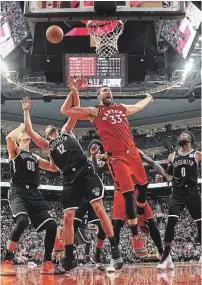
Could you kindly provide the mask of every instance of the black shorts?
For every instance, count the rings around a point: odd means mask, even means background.
[[[85,197],[83,199],[80,204],[77,210],[76,210],[74,219],[80,221],[81,223],[83,219],[86,214],[88,213],[88,223],[94,223],[96,224],[99,220],[99,219],[96,214],[92,206]]]
[[[78,209],[79,206],[83,198],[87,198],[85,199],[90,203],[94,202],[94,201],[102,199],[104,195],[104,185],[96,173],[95,175],[93,168],[87,165],[83,167],[83,168],[71,173],[68,178],[69,178],[70,183],[68,184],[66,183],[63,188],[63,192],[62,203],[64,211],[65,211],[69,209]]]
[[[199,190],[197,186],[193,186],[195,187],[187,187],[173,188],[173,192],[171,196],[169,207],[169,216],[173,216],[179,218],[180,214],[186,206],[190,214],[195,221],[201,219],[201,198]]]
[[[40,231],[43,227],[44,224],[48,221],[53,219],[50,214],[50,208],[48,203],[44,198],[40,191],[37,188],[28,186],[24,185],[26,186],[21,186],[19,187],[13,186],[9,189],[8,196],[10,206],[14,220],[18,215],[23,214],[28,215],[29,218],[34,227],[37,231]]]

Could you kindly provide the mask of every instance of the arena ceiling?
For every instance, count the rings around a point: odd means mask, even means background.
[[[126,87],[117,91],[126,94],[144,90],[152,89],[157,86],[163,86],[181,77],[186,62],[168,43],[163,42],[161,52],[157,45],[157,41],[155,25],[154,21],[141,21],[141,26],[139,21],[128,21],[125,25],[125,29],[123,34],[119,40],[119,52],[127,54],[127,62],[128,83]],[[64,53],[94,53],[95,49],[90,47],[90,41],[89,36],[84,36],[80,37],[76,36],[65,37],[61,43],[55,45],[48,42],[45,37],[45,32],[49,25],[48,23],[36,23],[35,28],[34,39],[29,38],[11,54],[5,60],[10,70],[17,71],[19,81],[28,76],[45,76],[46,83],[37,87],[58,92],[63,92],[67,90],[63,83],[63,75],[64,69],[62,57]],[[197,61],[192,72],[188,77],[182,86],[175,88],[170,91],[157,94],[161,99],[162,94],[166,98],[178,97],[176,98],[187,97],[194,91],[196,96],[200,97],[201,91],[200,68],[201,70],[201,48],[195,48],[191,51]],[[4,99],[20,98],[26,95],[25,90],[18,90],[9,83],[2,82],[2,94]],[[80,23],[76,23],[57,23],[67,34],[74,26],[83,25]],[[29,93],[30,97],[41,98],[35,94]]]

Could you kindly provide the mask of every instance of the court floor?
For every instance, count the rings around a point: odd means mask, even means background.
[[[25,266],[17,266],[17,277],[1,277],[1,285],[71,285],[131,285],[135,284],[140,285],[197,285],[201,284],[201,271],[197,264],[198,263],[177,263],[173,271],[158,272],[156,268],[156,264],[127,265],[120,271],[113,273],[107,273],[101,272],[94,268],[90,268],[86,266],[81,266],[64,275],[56,276],[43,276],[39,274],[39,268],[32,269]]]

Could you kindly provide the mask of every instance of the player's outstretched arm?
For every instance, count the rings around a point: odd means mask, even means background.
[[[75,104],[71,105],[72,104],[67,104],[67,101],[65,101],[60,110],[63,115],[70,117],[73,119],[86,120],[88,120],[93,121],[96,117],[98,113],[98,112],[97,108],[91,107],[84,107],[86,108],[80,107],[80,103],[78,91],[85,88],[86,86],[86,79],[82,77],[77,78],[75,82],[73,77],[70,77],[69,80],[69,85],[70,89],[75,90],[76,88],[77,93],[74,93],[74,97],[76,94],[78,97],[79,103],[77,107]]]
[[[143,161],[144,161],[150,165],[150,166],[156,170],[156,172],[164,177],[165,177],[168,182],[171,182],[173,177],[166,172],[161,165],[160,165],[156,162],[146,155],[140,150],[138,148],[138,150]]]
[[[81,120],[88,120],[92,121],[96,118],[98,113],[98,109],[94,107],[70,107],[69,109],[63,108],[61,108],[61,113],[66,116],[76,119]]]
[[[74,78],[70,77],[69,80],[69,86],[71,91],[63,104],[63,108],[68,109],[72,107],[80,106],[80,100],[79,96],[78,89],[73,83],[74,83]],[[76,125],[77,119],[70,117],[65,125],[63,126],[62,131],[64,131],[68,133],[71,133]]]
[[[41,158],[40,156],[36,155],[35,156],[37,157],[38,161],[38,167],[41,169],[53,172],[59,172],[60,170],[54,163],[52,159],[50,159],[50,162],[47,160]]]
[[[30,117],[30,113],[29,111],[31,106],[31,102],[29,98],[27,97],[26,97],[21,100],[22,106],[22,108],[24,112],[24,119],[25,127],[27,132],[30,136],[33,142],[39,147],[44,150],[47,150],[49,147],[48,142],[44,139],[37,133],[33,130],[32,125],[31,119]]]
[[[25,130],[25,126],[23,122],[20,126],[12,131],[6,136],[7,148],[9,156],[9,160],[11,160],[15,158],[18,154],[19,152],[19,148],[16,143],[17,139],[19,135],[19,133],[20,133]]]
[[[124,103],[124,107],[126,108],[126,116],[128,116],[136,113],[141,111],[151,102],[153,102],[153,98],[151,94],[146,93],[145,95],[147,96],[146,98],[133,105],[125,105]]]

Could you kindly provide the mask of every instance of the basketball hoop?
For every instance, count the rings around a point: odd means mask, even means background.
[[[117,53],[118,53],[118,41],[119,37],[123,32],[124,28],[124,24],[121,20],[109,21],[98,21],[92,20],[87,22],[86,26],[88,29],[89,34],[93,39],[95,41],[96,47],[96,52],[99,56],[108,57],[109,57]]]

